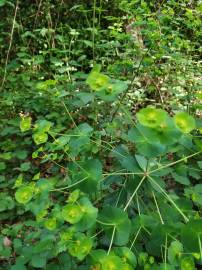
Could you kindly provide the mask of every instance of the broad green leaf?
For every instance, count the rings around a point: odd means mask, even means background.
[[[52,178],[48,179],[44,178],[42,178],[38,180],[36,184],[36,188],[37,187],[39,192],[48,192],[53,188],[55,180]]]
[[[16,263],[15,265],[11,266],[11,268],[9,269],[14,270],[26,270],[27,269],[25,265],[20,263]],[[1,6],[1,5],[0,4],[0,6]]]
[[[45,133],[49,131],[52,125],[52,124],[51,122],[44,119],[40,120],[39,120],[35,123],[34,130],[36,132],[41,133]]]
[[[129,171],[134,172],[141,172],[141,171],[135,158],[129,152],[128,148],[124,145],[119,145],[119,146],[114,149],[113,149],[112,153],[113,157],[114,157],[119,161],[123,168]]]
[[[90,159],[81,164],[82,168],[83,168],[80,174],[79,175],[80,179],[82,179],[86,178],[82,183],[78,184],[78,188],[82,190],[81,191],[88,193],[92,193],[96,192],[97,189],[102,178],[102,166],[101,162],[97,159]]]
[[[20,165],[20,170],[23,172],[25,172],[29,170],[31,166],[31,162],[25,162]]]
[[[109,83],[109,84],[105,86],[106,87],[100,90],[100,91],[96,93],[97,95],[98,96],[105,101],[112,101],[116,100],[117,96],[121,93],[125,91],[127,88],[127,84],[125,82],[117,81],[113,83]]]
[[[158,134],[156,130],[146,127],[139,125],[136,126],[136,127],[129,130],[128,134],[128,138],[130,141],[135,143],[139,154],[140,154],[146,157],[155,157],[165,153],[166,149],[166,146],[161,143],[158,137]]]
[[[72,192],[71,193],[69,196],[67,201],[69,202],[67,203],[75,203],[78,199],[80,195],[80,191],[81,190],[77,189]]]
[[[183,185],[187,185],[186,186],[190,185],[190,183],[189,179],[185,176],[178,175],[177,173],[172,172],[172,176],[174,177],[175,181]]]
[[[90,260],[92,265],[92,267],[101,267],[101,262],[103,258],[107,255],[106,251],[101,249],[96,249],[98,250],[92,250],[89,255]]]
[[[136,161],[137,159],[138,164],[143,171],[146,171],[147,169],[148,164],[148,160],[144,157],[140,155],[135,155]]]
[[[111,237],[112,231],[114,227],[116,228],[115,233],[115,238],[114,243],[117,245],[124,245],[128,242],[131,229],[131,221],[130,221],[126,212],[119,208],[109,206],[105,206],[100,213],[99,218],[103,225],[102,225],[104,229],[107,233],[108,237]]]
[[[78,203],[81,208],[83,214],[81,218],[77,224],[75,226],[78,230],[83,231],[88,229],[92,227],[96,222],[98,210],[92,204],[88,198],[84,197],[78,201]]]
[[[45,252],[43,255],[43,253],[41,254],[33,254],[32,258],[31,259],[31,265],[36,268],[42,268],[44,269],[46,265],[47,259]]]
[[[181,229],[181,236],[183,247],[184,245],[185,252],[191,252],[195,253],[200,252],[199,239],[202,241],[202,220],[201,218],[199,219],[189,221],[186,225],[184,225]]]
[[[171,234],[175,231],[175,228],[169,225],[165,225],[159,224],[153,228],[149,241],[146,242],[146,249],[149,254],[154,256],[158,256],[160,254],[161,250],[161,246],[165,244],[166,235]]]

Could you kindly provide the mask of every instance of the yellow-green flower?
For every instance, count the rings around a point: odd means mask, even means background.
[[[157,127],[164,123],[165,123],[167,116],[167,112],[161,109],[151,108],[153,107],[149,107],[142,109],[137,113],[137,117],[141,125],[147,126],[153,128]]]
[[[29,186],[25,186],[21,187],[16,191],[15,196],[16,200],[20,203],[25,204],[27,203],[32,199],[33,195],[33,187]]]
[[[50,218],[46,220],[44,224],[45,227],[49,230],[54,230],[55,229],[57,225],[56,218]]]
[[[76,237],[75,241],[71,241],[68,246],[68,251],[72,256],[78,258],[76,259],[82,260],[88,255],[93,245],[93,242],[91,238],[84,235],[85,234],[79,233],[78,234]]]
[[[74,224],[79,222],[83,215],[83,211],[82,211],[81,207],[75,204],[69,204],[64,207],[63,207],[62,211],[62,215],[65,221],[70,222],[68,223]]]
[[[110,78],[108,76],[96,71],[92,71],[89,75],[86,81],[86,82],[90,87],[91,89],[95,91],[99,91],[108,86]]]
[[[177,127],[184,133],[188,133],[192,131],[195,127],[196,126],[194,118],[192,116],[185,112],[181,112],[177,113],[174,117],[174,120]]]
[[[117,256],[113,255],[108,255],[104,257],[101,262],[102,264],[102,270],[116,270],[123,269],[124,264],[121,259]]]

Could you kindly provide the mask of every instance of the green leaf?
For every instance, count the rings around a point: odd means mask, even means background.
[[[81,208],[83,214],[81,218],[77,224],[75,226],[78,230],[83,231],[88,229],[92,227],[96,222],[97,217],[98,209],[94,207],[88,198],[84,197],[78,201],[78,203]]]
[[[22,163],[20,166],[20,170],[23,172],[25,172],[29,170],[31,166],[31,162],[24,162],[26,163]]]
[[[182,227],[181,231],[181,235],[182,243],[184,247],[186,252],[191,252],[195,253],[200,252],[199,242],[199,238],[201,242],[202,240],[202,219],[200,218],[201,219],[192,220]]]
[[[20,263],[16,263],[15,265],[11,266],[11,268],[9,269],[14,270],[26,270],[27,269],[25,265]]]
[[[4,170],[5,168],[6,170],[6,166],[5,162],[0,162],[0,171]]]
[[[20,128],[22,132],[24,132],[28,130],[30,130],[31,126],[31,121],[32,121],[31,117],[22,117],[20,123]]]
[[[196,124],[194,118],[190,115],[185,112],[181,112],[177,113],[174,117],[174,120],[177,127],[184,133],[188,133],[192,131],[196,126]]]
[[[128,134],[128,138],[130,141],[135,143],[138,151],[142,156],[149,157],[155,157],[166,152],[166,146],[161,143],[158,137],[158,134],[156,130],[146,127],[139,125],[136,126],[136,127],[129,130]]]
[[[17,190],[15,194],[15,199],[16,197],[17,202],[24,204],[28,203],[31,199],[32,199],[33,195],[34,188],[30,186],[25,186],[21,187]]]
[[[106,88],[100,89],[100,91],[96,93],[97,95],[98,96],[105,101],[112,101],[116,100],[117,96],[118,95],[123,92],[127,89],[127,84],[125,82],[121,81],[117,81],[114,83],[107,83],[109,84],[104,87]]]
[[[178,175],[177,173],[172,172],[172,175],[176,181],[177,182],[183,185],[187,185],[186,186],[190,185],[190,183],[189,179],[185,176]]]
[[[130,154],[127,147],[124,145],[120,145],[111,151],[113,152],[112,153],[113,157],[117,158],[120,163],[122,166],[122,167],[131,172],[141,173],[143,171],[141,171],[135,158],[131,155]]]
[[[75,203],[78,199],[80,195],[80,191],[81,190],[77,189],[72,192],[71,193],[69,196],[67,201],[69,202],[67,203]]]
[[[34,130],[35,131],[39,133],[45,133],[49,131],[52,125],[52,123],[44,119],[40,120],[39,120],[35,123]]]
[[[94,264],[91,266],[95,268],[101,266],[101,262],[103,258],[107,255],[106,251],[105,251],[101,249],[96,249],[98,250],[92,250],[89,255],[90,257],[91,264]]]
[[[115,244],[120,245],[124,245],[128,243],[131,229],[131,221],[130,221],[126,212],[119,208],[109,206],[105,206],[101,212],[100,213],[99,218],[102,223],[101,225],[108,234],[108,237],[110,237],[112,233],[112,231],[115,225],[116,230],[115,231]],[[105,224],[110,224],[108,225],[103,225]]]
[[[54,183],[54,179],[52,178],[48,179],[44,178],[42,178],[38,180],[36,184],[36,186],[39,190],[41,192],[45,193],[50,191],[53,187]]]
[[[96,192],[97,189],[101,179],[102,179],[102,166],[101,162],[97,159],[92,159],[85,161],[82,165],[83,171],[79,174],[80,179],[82,179],[86,178],[82,183],[78,184],[78,188],[87,193],[92,193]]]
[[[6,4],[7,0],[0,0],[0,7],[4,6]],[[12,270],[13,270],[13,269],[12,268]],[[22,268],[22,270],[23,270],[23,269]]]
[[[140,167],[143,171],[146,171],[147,170],[148,160],[144,157],[140,155],[135,155],[135,157]]]
[[[40,254],[34,254],[31,259],[31,264],[33,267],[40,268],[45,268],[47,259],[46,256],[46,254],[42,254],[44,253]]]

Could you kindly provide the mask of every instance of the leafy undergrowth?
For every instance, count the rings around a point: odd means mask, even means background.
[[[60,101],[64,113],[52,113],[36,119],[30,115],[22,114],[18,117],[7,122],[1,132],[2,138],[1,146],[4,151],[1,155],[1,171],[5,171],[5,176],[1,176],[1,188],[5,189],[1,196],[1,219],[5,225],[2,230],[1,243],[1,256],[4,264],[9,261],[12,270],[40,268],[47,269],[179,269],[195,269],[196,265],[201,265],[202,253],[201,241],[202,229],[202,221],[200,217],[202,187],[200,180],[202,165],[201,161],[197,161],[201,151],[201,144],[195,119],[185,112],[178,112],[172,117],[164,110],[151,106],[141,109],[136,115],[137,120],[129,118],[130,124],[114,125],[104,122],[105,129],[99,127],[95,120],[76,124],[64,102]],[[86,84],[90,86],[92,95],[95,99],[99,97],[106,102],[114,100],[117,94],[126,90],[128,83],[111,79],[100,71],[97,65],[87,77]],[[49,81],[37,86],[39,90],[51,83]]]

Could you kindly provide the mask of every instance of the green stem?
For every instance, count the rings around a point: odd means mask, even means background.
[[[152,192],[152,193],[154,200],[157,210],[158,213],[160,218],[161,223],[164,224],[164,222],[162,218],[160,210],[157,202],[156,197],[153,191]]]
[[[99,223],[103,225],[110,226],[115,226],[115,224],[113,223],[108,223],[101,221],[97,219],[96,221]]]
[[[93,65],[95,62],[95,23],[96,9],[96,0],[94,0],[93,7],[93,30],[92,37],[93,49],[92,47],[93,51]]]
[[[140,227],[137,232],[132,243],[130,247],[130,251],[132,249],[139,234],[142,228],[143,227]]]
[[[157,186],[164,195],[176,209],[181,215],[184,219],[186,223],[187,222],[189,221],[189,220],[182,211],[171,198],[164,190],[152,177],[148,175],[148,177],[153,184]]]
[[[160,167],[160,168],[155,169],[149,172],[148,173],[150,174],[165,168],[170,167],[174,165],[190,158],[197,155],[202,152],[202,151],[199,151],[195,153],[188,156],[182,158],[176,161],[165,165]]]
[[[139,189],[141,186],[143,182],[146,177],[145,174],[134,191],[127,203],[124,209],[124,211],[126,211],[131,202]]]
[[[109,247],[107,254],[108,256],[110,252],[112,247],[115,235],[116,227],[115,225],[114,227],[112,233],[111,239]]]
[[[71,185],[64,187],[56,189],[50,190],[51,192],[55,191],[59,191],[71,188],[85,181],[88,177],[86,177],[76,182]]]
[[[202,245],[200,237],[200,235],[197,235],[198,239],[199,247],[200,253],[200,257],[202,263]]]

